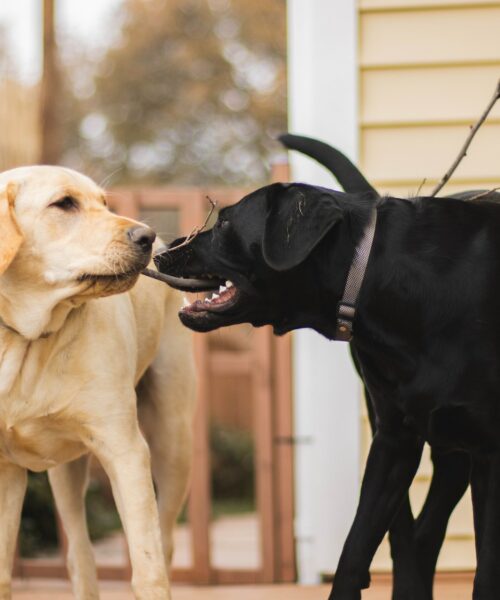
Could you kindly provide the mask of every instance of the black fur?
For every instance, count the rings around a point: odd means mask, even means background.
[[[474,596],[475,600],[492,600],[500,597],[500,551],[500,455],[498,390],[500,385],[500,206],[487,201],[468,202],[456,199],[419,198],[412,201],[386,197],[378,207],[378,220],[372,252],[360,294],[352,344],[375,410],[376,429],[367,464],[357,513],[338,565],[330,600],[358,600],[369,581],[369,567],[374,553],[405,500],[419,462],[424,441],[428,441],[435,450],[466,453],[472,464],[471,474],[478,545],[478,560]],[[181,311],[181,321],[194,330],[205,331],[244,321],[257,326],[271,324],[277,334],[308,326],[331,339],[335,332],[335,312],[355,250],[371,208],[366,194],[346,194],[302,184],[276,184],[257,190],[232,207],[222,210],[214,228],[197,236],[188,246],[155,258],[160,270],[178,278],[178,287],[185,290],[181,277],[205,279],[207,289],[213,289],[214,282],[233,281],[237,291],[230,301],[209,306],[199,302]],[[281,257],[287,245],[295,252],[295,235],[304,236],[310,253],[285,271],[276,269],[266,250],[266,232],[287,232],[285,219],[292,215],[295,221],[288,238],[275,241]],[[320,196],[327,209],[343,215],[326,231],[307,222],[315,216],[300,205]],[[415,598],[424,598],[424,590]]]
[[[434,575],[438,558],[445,536],[450,515],[464,494],[469,484],[470,462],[469,457],[464,452],[444,451],[439,447],[432,450],[433,475],[429,492],[420,514],[415,523],[408,495],[405,499],[389,530],[389,539],[393,564],[393,600],[406,600],[412,598],[423,598],[432,600]],[[299,151],[316,160],[330,171],[347,192],[376,192],[359,170],[342,152],[323,142],[314,139],[296,135],[284,134],[278,138],[288,149]],[[365,395],[372,434],[376,428],[375,418],[369,392],[365,385]],[[452,197],[466,200],[481,194],[480,190],[458,193]],[[362,376],[354,349],[351,344],[351,352],[358,374]]]

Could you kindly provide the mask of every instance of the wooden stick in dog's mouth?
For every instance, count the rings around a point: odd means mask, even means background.
[[[219,283],[218,280],[212,282],[202,279],[176,277],[162,273],[152,269],[146,268],[140,273],[142,274],[167,284],[177,289],[181,289],[185,291],[193,292],[200,291],[207,291],[218,288]]]

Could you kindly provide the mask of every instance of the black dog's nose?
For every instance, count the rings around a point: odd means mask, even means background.
[[[154,242],[156,238],[156,234],[151,228],[144,226],[136,226],[131,228],[127,231],[127,235],[132,242],[138,245],[145,251],[150,251]]]

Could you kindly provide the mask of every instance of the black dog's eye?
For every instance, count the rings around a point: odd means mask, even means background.
[[[225,219],[220,219],[217,223],[217,227],[222,228],[228,227],[226,226],[229,225],[229,221]]]
[[[51,207],[56,207],[65,211],[73,210],[78,208],[78,203],[72,196],[66,196],[50,204]]]

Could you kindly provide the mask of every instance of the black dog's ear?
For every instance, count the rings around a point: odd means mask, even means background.
[[[263,241],[263,255],[267,264],[275,270],[284,271],[292,268],[304,261],[333,226],[343,218],[343,212],[339,206],[337,199],[338,194],[325,189],[303,184],[275,184],[269,187],[267,199],[268,210]]]

